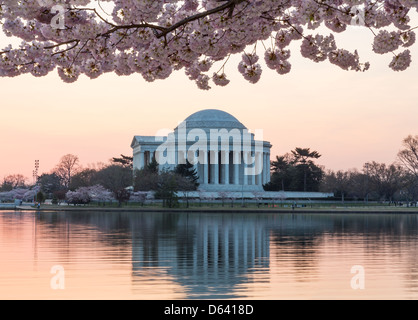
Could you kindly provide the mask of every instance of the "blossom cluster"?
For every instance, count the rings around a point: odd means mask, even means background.
[[[0,201],[9,202],[16,200],[21,200],[26,202],[30,202],[34,201],[35,198],[40,189],[38,188],[27,189],[25,188],[15,188],[15,189],[5,192],[0,192]]]
[[[3,33],[7,36],[22,39],[20,46],[0,49],[0,76],[11,77],[29,73],[36,77],[44,76],[56,69],[61,79],[69,83],[77,81],[81,74],[93,79],[110,72],[120,75],[141,74],[146,81],[165,79],[174,71],[183,69],[190,80],[195,81],[199,88],[206,90],[210,88],[210,81],[219,86],[226,86],[229,82],[223,66],[232,54],[242,54],[242,59],[237,69],[247,81],[257,83],[262,75],[262,66],[258,59],[263,56],[265,65],[283,75],[291,71],[289,44],[299,40],[301,55],[316,62],[328,61],[346,70],[364,71],[368,69],[369,63],[361,63],[357,53],[338,48],[333,33],[347,32],[354,21],[361,22],[365,32],[375,32],[372,50],[378,54],[394,53],[395,58],[388,66],[397,72],[410,66],[410,51],[394,52],[410,46],[415,42],[415,34],[409,16],[411,10],[418,10],[418,1],[414,0],[193,0],[100,0],[112,9],[101,9],[94,0],[0,0],[0,22]],[[330,30],[330,34],[317,34],[314,30],[323,25]],[[218,63],[223,65],[218,72],[211,71],[212,67],[219,69]],[[256,52],[264,49],[263,55]],[[56,27],[58,19],[61,27]]]
[[[66,194],[66,199],[67,203],[72,204],[87,204],[92,201],[105,202],[115,200],[112,192],[106,189],[100,185],[94,185],[96,186],[85,187],[81,187],[74,191],[68,191]]]

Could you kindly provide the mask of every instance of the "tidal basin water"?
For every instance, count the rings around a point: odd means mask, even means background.
[[[238,213],[230,214],[86,212],[28,212],[0,211],[0,299],[241,299],[418,299],[418,215],[408,214],[264,214]]]

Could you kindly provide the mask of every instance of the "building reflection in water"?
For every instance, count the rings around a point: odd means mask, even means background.
[[[14,259],[2,259],[3,270],[14,270],[15,252],[23,254],[19,259],[27,261],[16,274],[41,269],[54,261],[65,266],[69,277],[91,277],[112,287],[111,294],[115,292],[114,287],[127,288],[129,297],[146,299],[150,297],[173,298],[254,298],[295,297],[308,293],[318,294],[328,287],[334,298],[336,283],[339,290],[346,286],[345,297],[353,297],[354,293],[343,278],[351,277],[350,268],[353,264],[364,263],[370,278],[367,292],[372,297],[380,296],[391,297],[398,292],[409,298],[416,298],[418,290],[418,262],[416,252],[418,245],[418,215],[396,214],[253,214],[249,213],[217,214],[99,212],[48,212],[40,213],[0,213],[0,243],[6,244],[0,248]],[[103,292],[103,285],[96,288],[80,287],[83,292],[87,290]],[[92,275],[94,268],[104,271]],[[69,278],[67,283],[77,280]]]
[[[251,282],[251,276],[255,273],[262,273],[268,276],[270,247],[269,242],[269,233],[264,220],[259,220],[256,215],[222,216],[214,216],[190,214],[163,216],[158,219],[154,216],[144,215],[132,225],[132,242],[133,276],[140,279],[157,268],[164,270],[172,279],[180,284],[189,298],[236,298],[240,297],[238,285]]]

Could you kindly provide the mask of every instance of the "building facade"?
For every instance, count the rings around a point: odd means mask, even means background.
[[[255,134],[262,137],[262,130],[257,130],[253,134],[239,121],[229,113],[215,109],[207,109],[194,113],[188,117],[166,136],[135,136],[131,144],[133,151],[133,169],[141,169],[148,165],[155,158],[159,165],[159,170],[172,170],[179,164],[191,163],[195,167],[199,180],[199,190],[219,192],[224,191],[263,191],[263,185],[270,181],[270,150],[272,146],[269,141],[255,140]]]

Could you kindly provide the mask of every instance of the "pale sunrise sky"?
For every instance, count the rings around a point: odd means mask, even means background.
[[[252,131],[263,129],[263,139],[272,142],[271,159],[296,147],[308,147],[322,153],[318,163],[332,170],[355,168],[361,169],[365,161],[393,162],[404,138],[409,134],[418,134],[418,48],[416,44],[410,48],[413,62],[405,72],[394,72],[388,66],[392,58],[391,54],[379,55],[372,52],[371,47],[373,36],[369,30],[351,26],[350,31],[336,36],[338,46],[352,51],[358,49],[361,61],[371,63],[371,69],[364,73],[344,71],[328,62],[316,63],[301,57],[299,50],[300,41],[292,45],[292,72],[283,76],[263,65],[263,73],[260,81],[254,85],[244,80],[237,70],[239,56],[229,61],[225,71],[231,82],[227,87],[212,86],[211,91],[202,91],[186,77],[183,70],[173,73],[169,79],[147,84],[139,74],[121,78],[113,74],[106,74],[92,81],[83,75],[75,84],[64,84],[55,71],[42,78],[35,78],[29,75],[12,78],[0,78],[1,110],[0,135],[1,139],[0,182],[6,175],[20,173],[32,180],[35,159],[40,160],[39,174],[50,172],[62,156],[69,153],[77,155],[84,166],[99,162],[107,162],[111,157],[123,154],[132,155],[130,144],[134,135],[154,135],[161,129],[172,129],[189,115],[202,109],[213,108],[221,109],[232,114]],[[11,41],[0,33],[0,48],[6,45]],[[411,25],[418,26],[418,15],[413,13]]]

